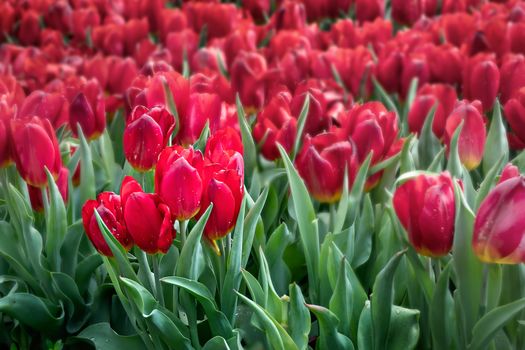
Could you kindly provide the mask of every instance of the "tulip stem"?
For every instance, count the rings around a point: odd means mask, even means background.
[[[336,213],[335,204],[331,204],[333,203],[329,204],[330,215],[329,218],[330,222],[329,223],[330,230],[332,233],[336,233],[334,232],[333,232],[335,228]]]
[[[437,284],[438,281],[440,276],[441,268],[440,260],[436,258],[431,258],[432,262],[433,271],[434,273],[435,283]]]
[[[155,296],[156,294],[156,285],[149,266],[146,253],[144,251],[137,247],[135,247],[135,254],[138,260],[140,269],[143,271],[147,278],[151,293],[152,292]]]
[[[480,318],[481,317],[485,314],[487,306],[488,298],[488,285],[489,269],[489,265],[487,264],[483,264],[482,280],[481,293],[481,301],[479,311]]]
[[[158,254],[154,254],[153,256],[152,254],[152,259],[154,274],[155,284],[155,288],[157,295],[157,299],[158,299],[161,306],[164,306],[164,297],[161,284],[160,281],[161,276],[160,273],[159,265],[160,255]]]
[[[181,251],[183,246],[184,247],[186,240],[187,236],[186,238],[187,221],[185,220],[180,220],[179,223],[179,227],[181,235]]]

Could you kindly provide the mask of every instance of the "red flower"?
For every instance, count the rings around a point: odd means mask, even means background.
[[[18,115],[19,118],[26,118],[36,116],[49,120],[55,129],[58,129],[68,121],[69,113],[69,103],[63,95],[55,93],[49,93],[39,90],[35,90],[30,95],[25,98],[20,108]]]
[[[498,183],[499,184],[503,182],[512,178],[518,177],[520,176],[520,172],[517,166],[516,166],[511,163],[507,163],[502,172],[499,180]]]
[[[299,173],[304,180],[309,191],[312,196],[319,201],[329,203],[336,202],[340,197],[344,186],[350,187],[354,180],[358,166],[357,154],[355,146],[351,140],[343,140],[334,133],[329,132],[318,135],[312,138],[306,135],[304,143],[295,163]],[[348,183],[344,184],[345,169],[348,173]]]
[[[169,249],[176,234],[171,217],[170,208],[161,201],[157,194],[144,193],[141,187],[136,180],[127,175],[122,182],[121,194],[124,218],[128,231],[134,242],[139,248],[150,254],[162,253],[166,253]]]
[[[168,143],[171,134],[175,126],[175,119],[164,107],[156,107],[149,109],[143,106],[137,106],[133,110],[125,128],[123,136],[123,143],[124,153],[129,163],[136,169],[140,171],[146,171],[154,167],[160,153]]]
[[[165,149],[161,152],[155,172],[155,191],[161,199],[169,208],[174,219],[181,220],[187,220],[194,216],[200,208],[201,204],[201,197],[203,189],[203,183],[201,175],[204,160],[202,154],[198,151],[194,151],[192,147],[185,149],[180,146],[173,146]]]
[[[86,82],[70,103],[69,110],[69,125],[74,135],[77,136],[78,128],[77,124],[79,124],[86,138],[90,140],[94,139],[100,136],[104,130],[106,125],[105,104],[100,86],[97,81],[92,79]]]
[[[217,159],[221,159],[228,151],[232,150],[237,152],[243,155],[243,146],[241,138],[237,131],[230,127],[226,127],[215,132],[207,141],[205,151],[205,157],[212,160],[216,162],[222,163]]]
[[[123,209],[121,205],[121,197],[112,192],[103,192],[98,195],[97,200],[88,200],[84,205],[82,209],[82,218],[85,231],[94,246],[98,252],[106,256],[113,256],[113,255],[100,230],[94,212],[96,210],[109,230],[125,249],[128,250],[133,246],[133,241],[126,228],[123,215]]]
[[[11,148],[11,142],[10,117],[8,114],[9,107],[4,103],[0,102],[0,168],[4,167],[10,164],[12,159]]]
[[[503,181],[495,187],[482,202],[477,213],[474,225],[474,230],[472,244],[475,253],[481,261],[502,264],[516,264],[525,262],[525,254],[524,233],[523,228],[525,224],[525,217],[518,214],[523,212],[525,193],[525,177],[519,176]]]
[[[509,55],[504,58],[500,70],[500,86],[501,100],[504,104],[518,92],[520,88],[525,86],[525,57],[522,55]]]
[[[413,24],[423,15],[430,17],[434,15],[437,9],[437,0],[410,0],[408,3],[404,0],[393,0],[391,5],[392,7],[392,17],[398,22],[402,24],[409,25]]]
[[[18,38],[22,44],[27,46],[32,45],[37,45],[40,37],[40,23],[39,16],[37,12],[33,10],[28,10],[23,12],[19,25]]]
[[[62,198],[65,203],[67,203],[68,197],[68,181],[69,171],[67,167],[62,167],[57,178],[56,183]],[[44,207],[42,196],[42,189],[28,185],[28,189],[30,200],[31,205],[34,211],[43,211]],[[47,189],[48,197],[49,195],[49,190]]]
[[[314,81],[306,81],[297,85],[294,96],[290,104],[292,114],[298,119],[307,95],[308,93],[310,97],[309,109],[305,125],[304,132],[306,134],[315,135],[323,131],[328,130],[331,125],[331,120],[327,113],[327,102],[322,91],[316,87]]]
[[[465,63],[465,68],[463,78],[463,97],[467,99],[474,100],[476,99],[481,101],[484,111],[490,110],[494,103],[499,89],[500,73],[494,58],[486,55],[480,54],[472,58]]]
[[[458,141],[458,150],[461,163],[469,170],[475,169],[480,163],[483,155],[486,139],[486,131],[485,122],[482,116],[481,105],[480,101],[469,102],[464,100],[457,103],[455,108],[447,120],[445,128],[444,141],[449,149],[451,140],[456,129],[463,120],[464,123]]]
[[[179,114],[180,128],[176,138],[177,142],[185,145],[189,145],[194,143],[199,137],[207,121],[209,122],[209,126],[212,133],[217,130],[220,122],[221,110],[221,99],[217,94],[201,93],[192,93],[189,98],[185,111],[181,114]]]
[[[520,144],[525,143],[525,86],[524,88],[519,89],[514,98],[509,99],[504,106],[504,115],[512,130],[512,136],[518,140]],[[511,144],[512,147],[517,145]]]
[[[199,2],[184,3],[183,10],[187,17],[189,26],[193,27],[195,32],[200,33],[203,27],[206,26],[208,38],[219,38],[228,35],[232,29],[238,22],[241,18],[240,14],[234,4],[207,3]]]
[[[44,187],[47,183],[47,179],[45,171],[45,166],[56,179],[62,166],[61,155],[56,136],[49,120],[34,117],[27,120],[16,119],[11,121],[11,147],[12,155],[15,161],[17,169],[20,174],[29,185],[37,187]]]
[[[420,254],[433,257],[437,257],[445,255],[451,250],[453,242],[455,217],[455,208],[454,185],[449,173],[445,172],[439,175],[420,175],[402,184],[394,193],[393,202],[395,211],[402,225],[407,231],[410,242],[416,251]]]
[[[230,73],[231,73],[231,85],[233,90],[238,92],[241,100],[245,108],[249,110],[258,109],[262,107],[265,101],[265,90],[264,79],[267,72],[267,65],[265,57],[255,52],[241,52],[233,62]]]

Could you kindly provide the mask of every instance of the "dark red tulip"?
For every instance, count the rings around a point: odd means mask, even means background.
[[[390,93],[394,93],[400,91],[401,86],[399,77],[402,75],[403,67],[404,55],[400,52],[396,50],[391,51],[389,50],[379,57],[379,60],[376,72],[377,78],[380,83],[385,90]]]
[[[76,41],[84,43],[88,42],[87,41],[87,34],[92,32],[93,28],[98,27],[101,21],[100,15],[97,10],[93,5],[89,7],[77,8],[72,12],[72,29],[73,35]]]
[[[28,10],[23,12],[19,25],[18,38],[23,45],[37,45],[40,37],[40,28],[39,15],[36,11],[32,10]]]
[[[0,13],[2,13],[0,20],[0,39],[5,41],[5,35],[10,33],[13,27],[13,23],[15,22],[15,10],[12,5],[8,2],[3,2],[0,6]]]
[[[412,25],[423,15],[431,17],[434,15],[437,9],[437,0],[411,0],[407,2],[403,0],[393,0],[391,4],[392,8],[392,17],[398,22],[402,24],[408,25]]]
[[[205,150],[205,156],[215,162],[223,163],[219,159],[225,155],[228,151],[232,150],[237,152],[243,155],[243,146],[241,138],[238,131],[230,127],[226,127],[217,131],[211,135],[211,137],[207,140]]]
[[[69,104],[67,100],[63,95],[55,93],[48,93],[40,90],[36,90],[26,97],[22,104],[18,113],[18,118],[26,118],[36,116],[49,120],[55,129],[58,129],[68,121],[69,113]]]
[[[89,200],[82,206],[82,218],[85,231],[92,243],[99,253],[109,257],[113,255],[100,230],[94,211],[96,210],[108,229],[124,248],[128,251],[133,245],[133,241],[126,228],[124,220],[124,215],[120,196],[112,192],[103,192],[98,195],[97,200]]]
[[[161,152],[155,172],[155,191],[164,203],[169,206],[173,218],[179,220],[187,220],[194,216],[200,209],[203,186],[201,175],[204,160],[202,154],[198,151],[194,151],[191,147],[186,149],[179,146],[173,146],[165,149]]]
[[[516,92],[513,97],[506,102],[504,106],[504,115],[512,130],[512,135],[520,141],[520,143],[524,143],[525,141],[525,86]]]
[[[45,166],[56,179],[62,166],[61,154],[55,132],[48,119],[34,118],[21,120],[19,119],[11,120],[11,151],[18,171],[23,179],[30,185],[36,187],[44,187],[47,183],[47,177],[45,171]]]
[[[42,212],[44,208],[44,205],[42,195],[42,189],[28,185],[28,189],[30,200],[31,205],[34,211]],[[62,167],[60,171],[57,179],[56,184],[59,190],[61,196],[64,202],[67,203],[68,197],[68,183],[69,171],[66,167]],[[49,195],[49,190],[47,189],[48,197]]]
[[[502,103],[506,103],[510,99],[518,92],[521,87],[525,87],[525,56],[521,55],[509,55],[504,58],[500,70],[500,90]]]
[[[212,245],[215,251],[219,254],[219,250],[215,241],[227,235],[233,228],[237,218],[244,193],[244,162],[241,154],[231,150],[227,150],[224,157],[219,157],[220,163],[213,162],[212,160],[208,160],[202,171],[202,180],[203,187],[200,211],[196,215],[197,220],[202,216],[211,203],[213,203],[213,208],[204,230],[205,237]]]
[[[432,126],[432,130],[438,139],[442,139],[445,129],[445,125],[447,118],[454,108],[457,98],[456,90],[450,85],[440,84],[424,85],[417,93],[408,115],[408,124],[410,132],[420,133],[426,118],[432,107],[435,105],[436,109]]]
[[[206,26],[208,38],[212,38],[223,37],[229,34],[232,29],[241,19],[240,13],[234,4],[209,3],[197,2],[184,3],[183,10],[187,17],[189,25],[193,28],[196,33],[200,33],[204,26]]]
[[[152,168],[156,165],[159,154],[167,145],[170,137],[175,127],[175,118],[164,107],[156,107],[149,109],[143,106],[136,106],[132,112],[130,117],[127,121],[123,136],[123,145],[125,157],[134,168],[139,171],[146,171]]]
[[[384,11],[384,1],[380,0],[355,0],[355,9],[356,17],[359,22],[371,21],[378,17],[383,17]]]
[[[265,101],[265,93],[264,78],[267,71],[267,64],[264,56],[254,52],[242,52],[237,57],[232,64],[231,71],[231,85],[233,90],[238,92],[244,107],[249,111],[257,110],[262,107]]]
[[[421,55],[415,55],[406,56],[403,63],[403,67],[401,77],[401,82],[400,91],[402,98],[406,97],[411,83],[414,78],[417,78],[419,86],[421,86],[428,82],[430,78],[430,70],[425,56]]]
[[[482,202],[476,215],[472,244],[473,250],[480,260],[491,263],[506,264],[516,264],[525,262],[525,254],[524,233],[523,228],[525,224],[525,216],[518,214],[523,212],[525,204],[525,176],[519,176],[507,180],[499,184],[492,190]]]
[[[311,195],[317,200],[324,203],[332,203],[338,201],[341,195],[344,186],[350,187],[355,177],[358,167],[358,162],[356,148],[352,141],[342,139],[332,132],[326,132],[313,137],[306,136],[304,143],[297,157],[295,164],[299,173],[303,179]],[[348,183],[344,184],[344,179],[345,171],[348,171]]]
[[[186,29],[178,32],[172,32],[167,35],[166,40],[166,49],[171,53],[172,57],[172,65],[176,70],[181,71],[184,60],[184,52],[186,52],[186,56],[188,59],[192,57],[195,52],[198,48],[199,39],[199,35],[190,29]]]
[[[458,103],[450,115],[447,120],[445,128],[444,141],[448,148],[454,133],[459,124],[463,121],[463,125],[458,142],[458,152],[461,163],[469,170],[475,169],[480,163],[482,159],[484,151],[486,139],[486,129],[485,122],[482,115],[481,103],[479,101],[469,102],[464,100]]]
[[[198,139],[207,121],[209,122],[209,126],[212,133],[218,129],[221,113],[221,99],[217,94],[201,93],[192,93],[189,98],[185,113],[179,114],[180,128],[176,138],[177,142],[184,145],[191,145]]]
[[[288,29],[296,30],[300,30],[306,27],[307,23],[306,18],[306,11],[303,3],[292,1],[285,1],[281,7],[272,15],[271,23],[277,30]]]
[[[169,249],[176,235],[169,207],[161,201],[157,194],[144,193],[141,187],[136,180],[127,175],[123,180],[121,188],[121,194],[123,210],[123,214],[127,229],[135,244],[141,249],[149,254],[166,253]]]
[[[78,124],[79,124],[85,136],[88,140],[93,140],[100,136],[106,127],[105,105],[103,95],[100,86],[96,80],[90,80],[85,83],[81,89],[71,101],[69,108],[69,125],[74,135],[77,136],[78,128]]]
[[[410,243],[419,254],[432,257],[438,257],[446,255],[452,248],[454,234],[455,208],[454,185],[449,173],[445,172],[438,175],[420,175],[405,182],[394,192],[393,203],[395,211],[401,223],[407,232]]]
[[[299,84],[296,88],[295,93],[290,104],[292,114],[297,118],[299,118],[306,96],[309,95],[310,97],[309,109],[304,129],[305,134],[315,135],[323,131],[328,130],[331,125],[331,120],[327,114],[327,102],[322,91],[315,86],[315,83],[311,84],[308,80]]]
[[[516,166],[511,163],[507,163],[502,172],[499,180],[498,183],[499,184],[503,182],[512,178],[518,177],[520,176],[520,172],[517,166]]]
[[[492,57],[481,54],[472,58],[466,62],[463,77],[463,97],[467,99],[474,100],[476,99],[481,101],[484,111],[490,110],[494,103],[499,89],[500,73],[495,61]]]
[[[281,93],[276,95],[270,100],[269,104],[265,106],[257,116],[256,122],[253,131],[254,140],[261,145],[261,152],[266,159],[273,160],[279,158],[280,154],[277,147],[277,143],[281,144],[286,151],[290,152],[293,148],[297,132],[297,120],[291,114],[289,105],[291,101],[291,97],[289,93]]]

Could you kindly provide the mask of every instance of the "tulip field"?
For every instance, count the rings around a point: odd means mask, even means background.
[[[504,350],[525,348],[525,1],[507,0],[0,0],[0,349],[201,350],[354,350]]]

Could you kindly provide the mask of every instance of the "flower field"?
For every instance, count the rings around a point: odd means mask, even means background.
[[[517,0],[246,0],[231,1],[139,0],[0,0],[0,349],[107,349],[290,350],[525,349],[525,113],[525,2]]]

